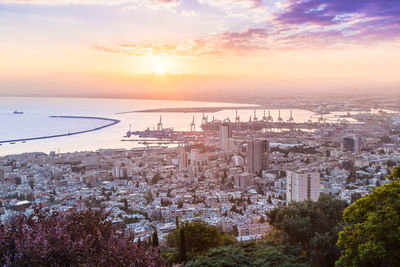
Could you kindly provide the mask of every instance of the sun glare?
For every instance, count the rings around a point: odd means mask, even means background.
[[[165,73],[165,68],[163,64],[157,63],[155,64],[153,64],[153,72],[157,74],[161,74]]]

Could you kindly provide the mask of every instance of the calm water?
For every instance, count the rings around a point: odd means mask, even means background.
[[[48,152],[52,151],[69,152],[91,150],[96,150],[102,148],[129,148],[141,146],[135,143],[120,141],[129,129],[129,125],[132,124],[132,130],[143,130],[148,127],[155,128],[162,114],[163,127],[172,127],[177,130],[189,130],[192,117],[195,116],[196,130],[200,126],[202,113],[142,113],[116,114],[115,113],[134,110],[182,107],[242,106],[241,104],[206,102],[152,100],[116,99],[60,98],[0,98],[0,140],[5,140],[34,137],[72,132],[94,128],[105,124],[105,122],[93,120],[71,119],[60,119],[48,118],[52,115],[71,115],[104,117],[122,120],[119,124],[98,131],[72,136],[41,140],[29,141],[25,143],[7,144],[0,145],[0,155],[13,154],[27,152]],[[293,110],[294,121],[301,122],[306,121],[316,114],[309,111],[301,110]],[[235,111],[231,110],[218,112],[206,114],[211,120],[213,115],[218,119],[224,119],[228,117],[234,121]],[[253,114],[253,110],[238,110],[242,121],[247,121]],[[281,117],[286,121],[290,115],[290,110],[281,110]],[[271,114],[275,120],[278,116],[278,110],[271,110]],[[257,115],[260,120],[263,115],[262,110],[258,110]],[[16,110],[23,111],[22,115],[11,114]]]

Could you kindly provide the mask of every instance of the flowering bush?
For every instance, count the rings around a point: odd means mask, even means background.
[[[165,266],[157,248],[153,248],[135,243],[133,233],[114,226],[109,219],[110,214],[102,209],[72,210],[67,212],[61,211],[52,211],[39,208],[35,208],[34,212],[30,215],[21,214],[16,216],[4,225],[0,225],[0,265],[5,266],[155,266]]]

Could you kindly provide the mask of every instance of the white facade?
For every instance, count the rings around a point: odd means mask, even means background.
[[[228,152],[232,151],[233,147],[232,146],[232,128],[229,123],[223,123],[221,126],[221,132],[220,136],[221,148],[224,152]]]
[[[312,172],[304,170],[299,171],[287,171],[286,180],[287,178],[286,189],[287,202],[298,201],[302,201],[306,200],[317,201],[319,197],[320,193],[320,174],[317,172]]]

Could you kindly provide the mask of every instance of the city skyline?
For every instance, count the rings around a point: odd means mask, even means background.
[[[400,3],[394,0],[378,1],[333,1],[313,0],[309,1],[279,0],[222,0],[218,1],[200,0],[181,1],[177,0],[118,0],[113,1],[91,0],[28,1],[0,0],[0,40],[1,95],[27,95],[125,97],[142,97],[182,99],[205,90],[213,95],[216,88],[224,92],[248,90],[254,93],[283,92],[346,92],[350,89],[365,93],[386,91],[395,92],[400,82],[396,71],[400,68]]]

